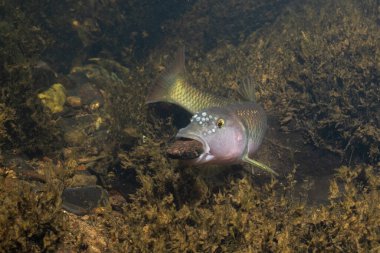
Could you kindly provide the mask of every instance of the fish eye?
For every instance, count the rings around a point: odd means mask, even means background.
[[[222,128],[223,127],[225,123],[224,119],[220,118],[217,120],[217,126],[218,128]]]

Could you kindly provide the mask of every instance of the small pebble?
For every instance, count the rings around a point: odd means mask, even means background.
[[[80,97],[76,96],[68,96],[66,99],[67,104],[72,107],[77,108],[82,106],[82,102]]]

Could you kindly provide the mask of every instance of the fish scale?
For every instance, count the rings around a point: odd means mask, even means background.
[[[213,107],[219,107],[231,104],[231,101],[225,98],[220,97],[200,90],[194,87],[189,84],[182,78],[178,78],[175,82],[177,82],[168,90],[168,101],[180,105],[188,111],[192,113],[199,111],[204,108]]]
[[[151,90],[147,98],[146,103],[163,102],[167,102],[179,105],[191,113],[194,113],[204,108],[213,107],[221,107],[233,103],[232,100],[203,91],[189,84],[186,79],[185,70],[185,59],[184,50],[182,47],[178,52],[174,63],[161,75],[152,91]]]
[[[263,136],[264,136],[267,126],[267,122],[266,115],[264,111],[259,105],[255,104],[244,104],[240,105],[237,105],[236,113],[240,119],[249,131],[248,130],[249,136],[249,138],[254,140],[258,140]]]

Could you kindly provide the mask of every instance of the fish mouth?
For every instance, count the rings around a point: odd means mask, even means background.
[[[195,140],[201,143],[203,147],[203,153],[209,153],[210,149],[209,145],[208,144],[204,139],[197,135],[192,134],[180,133],[180,132],[176,135],[176,139]]]
[[[195,158],[189,159],[189,163],[190,162],[194,164],[200,164],[205,163],[213,159],[213,157],[210,153],[210,149],[209,145],[203,138],[199,136],[194,134],[184,133],[178,132],[178,133],[176,136],[176,140],[186,140],[190,141],[194,140],[202,144],[202,151],[199,156]]]

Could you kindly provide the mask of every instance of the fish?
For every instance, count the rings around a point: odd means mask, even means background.
[[[274,175],[278,175],[275,171],[268,166],[252,158],[253,154],[257,151],[261,144],[265,135],[267,128],[267,118],[266,113],[260,104],[256,103],[255,94],[255,89],[250,78],[245,79],[242,83],[239,91],[245,100],[241,101],[237,101],[217,96],[199,89],[191,85],[186,81],[186,77],[184,63],[184,49],[181,49],[177,54],[174,64],[162,75],[154,88],[147,98],[147,103],[162,102],[169,102],[177,105],[192,113],[190,123],[185,127],[179,130],[175,137],[177,139],[186,139],[195,140],[202,143],[203,151],[198,157],[188,160],[186,164],[193,165],[203,165],[207,164],[226,165],[246,163],[250,164]]]
[[[183,47],[178,50],[175,60],[171,65],[159,78],[154,87],[150,92],[146,100],[147,104],[158,102],[166,102],[178,105],[193,114],[202,109],[210,107],[220,107],[228,105],[234,102],[233,100],[212,94],[201,90],[189,84],[186,77],[185,62],[185,51]]]

